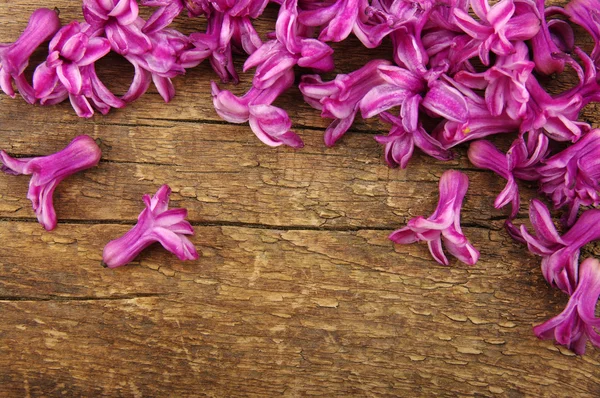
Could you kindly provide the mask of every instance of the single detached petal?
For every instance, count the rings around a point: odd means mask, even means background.
[[[14,159],[7,155],[4,151],[0,151],[0,160],[3,164],[2,171],[14,175],[19,174],[32,175],[30,182],[27,198],[31,200],[39,222],[48,230],[54,229],[57,222],[53,204],[53,193],[56,187],[62,180],[75,173],[92,167],[98,164],[101,154],[101,150],[93,139],[85,135],[77,137],[64,149],[54,154],[42,157],[23,159]]]
[[[443,265],[449,265],[448,261],[442,250],[442,239],[450,253],[461,261],[469,265],[475,264],[479,257],[479,253],[468,241],[462,232],[460,226],[460,209],[468,187],[468,179],[466,175],[454,170],[449,170],[444,173],[440,179],[439,187],[440,191],[438,206],[430,218],[418,217],[411,219],[405,227],[392,233],[389,238],[397,243],[411,243],[417,241],[427,241],[431,254],[437,262]]]
[[[600,319],[595,316],[597,302],[600,295],[600,264],[597,259],[589,258],[581,263],[579,275],[579,281],[576,288],[571,296],[567,305],[563,312],[540,325],[533,328],[534,332],[540,339],[555,339],[557,343],[565,346],[579,355],[584,355],[587,339],[591,341],[594,346],[600,347],[600,336],[597,331],[600,324]]]
[[[124,265],[130,262],[143,250],[154,242],[158,242],[167,250],[174,254],[181,260],[194,260],[198,258],[198,254],[194,246],[185,235],[193,235],[193,227],[184,219],[187,214],[186,209],[168,209],[171,190],[167,185],[163,185],[151,199],[148,194],[143,197],[146,207],[139,215],[137,224],[129,231],[119,238],[111,241],[105,246],[103,253],[103,261],[106,266],[113,268]]]

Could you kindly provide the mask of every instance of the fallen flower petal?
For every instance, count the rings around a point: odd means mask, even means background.
[[[479,252],[467,239],[462,232],[460,225],[460,212],[463,200],[468,188],[468,177],[463,173],[453,170],[448,170],[441,176],[439,184],[440,193],[438,205],[435,211],[429,218],[419,217],[411,219],[405,227],[395,231],[388,238],[396,243],[405,244],[420,241],[426,241],[432,255],[437,262],[443,265],[449,265],[448,260],[442,250],[442,239],[448,252],[464,263],[474,265],[479,258]]]
[[[598,182],[600,175],[600,165],[598,161],[600,157],[600,129],[594,129],[582,137],[579,141],[546,160],[543,165],[538,168],[540,175],[540,190],[551,198],[556,209],[566,206],[569,210],[566,218],[568,226],[573,225],[580,207],[600,204],[600,186]]]
[[[64,149],[54,154],[48,156],[32,158],[12,158],[3,151],[0,151],[0,160],[3,164],[1,170],[8,174],[17,175],[23,174],[32,176],[27,197],[32,203],[39,222],[43,225],[46,230],[55,229],[57,221],[53,203],[53,192],[61,181],[71,175],[97,165],[101,156],[101,150],[93,139],[85,134],[77,137]]]
[[[545,135],[538,131],[529,133],[527,141],[522,137],[515,140],[506,154],[499,151],[490,141],[480,140],[471,143],[468,152],[468,157],[472,164],[479,168],[491,170],[508,181],[506,186],[497,197],[493,206],[499,210],[511,202],[512,206],[510,220],[514,219],[518,213],[520,202],[519,192],[516,178],[531,181],[539,180],[540,175],[536,168],[546,155],[549,141]]]
[[[520,230],[522,238],[526,241],[529,251],[542,257],[542,272],[547,282],[571,295],[578,283],[578,261],[581,248],[592,241],[600,238],[600,230],[596,227],[600,221],[600,210],[592,209],[585,211],[568,231],[561,236],[557,231],[546,205],[535,199],[530,203],[530,220],[536,236],[531,235],[525,225],[521,225]]]
[[[168,209],[169,197],[171,190],[168,185],[162,185],[152,198],[148,195],[144,195],[143,199],[146,207],[139,215],[137,224],[123,236],[108,243],[103,250],[103,262],[110,268],[115,268],[129,263],[143,250],[155,242],[159,242],[164,248],[174,254],[181,260],[196,260],[199,256],[194,246],[185,235],[193,235],[193,228],[189,222],[185,220],[188,211],[182,208]]]
[[[589,258],[583,261],[579,269],[579,281],[565,309],[560,314],[533,328],[535,334],[541,339],[555,339],[557,343],[565,346],[579,355],[585,354],[587,339],[591,341],[594,346],[600,347],[600,336],[597,330],[600,325],[600,319],[595,316],[596,305],[600,294],[600,264],[598,260]]]
[[[14,79],[19,91],[26,101],[33,104],[36,100],[31,87],[22,76],[29,63],[29,59],[35,50],[45,41],[60,29],[60,22],[57,13],[52,10],[42,8],[35,11],[30,18],[27,27],[18,39],[13,44],[0,44],[0,89],[9,96],[14,97],[15,95],[11,80]]]

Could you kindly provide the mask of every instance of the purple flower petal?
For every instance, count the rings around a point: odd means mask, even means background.
[[[133,228],[120,238],[110,241],[105,247],[103,253],[103,261],[110,268],[120,267],[130,262],[143,250],[154,242],[159,242],[166,249],[174,254],[181,260],[194,260],[198,258],[198,254],[194,246],[185,235],[193,235],[193,229],[189,222],[182,220],[187,213],[185,209],[176,209],[168,210],[169,198],[171,190],[167,185],[163,185],[151,199],[148,195],[143,196],[146,207],[138,217],[138,222]]]
[[[595,317],[596,306],[600,293],[600,263],[596,259],[588,258],[580,265],[579,281],[576,288],[571,296],[567,305],[563,312],[533,329],[535,334],[542,339],[555,339],[557,343],[565,346],[579,355],[584,355],[587,339],[591,340],[594,346],[600,347],[600,336],[596,330],[600,324],[600,318]]]
[[[56,70],[58,78],[65,87],[69,93],[76,95],[80,94],[83,84],[81,73],[77,64],[70,62],[59,65]]]
[[[432,255],[437,262],[443,265],[448,265],[449,263],[442,249],[442,238],[448,251],[461,261],[469,265],[475,264],[479,257],[479,252],[471,245],[463,234],[460,225],[460,211],[468,186],[468,177],[458,171],[450,170],[444,173],[440,179],[439,187],[440,191],[438,206],[432,215],[428,218],[418,217],[411,219],[406,227],[392,233],[389,238],[397,243],[410,243],[422,240],[427,241]]]
[[[101,151],[93,139],[85,135],[77,137],[64,149],[54,154],[42,157],[23,159],[15,159],[7,155],[4,151],[0,151],[0,160],[3,164],[2,171],[14,175],[19,174],[32,175],[27,196],[31,201],[39,222],[43,225],[46,230],[55,229],[57,221],[53,205],[53,193],[57,185],[64,179],[73,174],[97,165],[100,159]]]

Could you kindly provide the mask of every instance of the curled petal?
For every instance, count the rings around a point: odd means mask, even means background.
[[[302,148],[304,145],[302,141],[296,134],[291,131],[291,122],[286,112],[279,108],[269,105],[259,105],[249,105],[249,123],[253,131],[261,141],[270,146],[278,146],[284,144],[296,148]]]
[[[3,164],[2,171],[15,175],[19,174],[32,175],[29,186],[27,197],[31,201],[39,222],[43,225],[46,230],[55,229],[57,221],[53,203],[53,193],[58,184],[64,179],[73,174],[92,167],[98,164],[102,151],[91,137],[83,135],[77,137],[64,149],[54,154],[42,157],[22,159],[14,159],[7,155],[4,151],[0,151],[0,160]]]
[[[119,238],[111,241],[105,246],[103,253],[103,262],[110,268],[120,267],[130,262],[143,250],[154,242],[158,242],[167,250],[173,253],[181,260],[194,260],[198,258],[198,254],[194,246],[186,236],[193,234],[193,227],[184,219],[187,213],[186,209],[174,209],[168,210],[170,189],[167,185],[163,185],[151,199],[147,194],[143,197],[146,208],[140,213],[137,224],[129,231]]]

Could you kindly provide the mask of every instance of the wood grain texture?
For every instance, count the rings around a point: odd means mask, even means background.
[[[325,148],[321,138],[327,122],[303,102],[296,86],[280,99],[306,143],[305,149],[269,148],[261,144],[246,126],[223,123],[213,111],[208,82],[216,77],[205,64],[174,80],[178,96],[166,105],[153,89],[130,107],[88,120],[78,119],[68,103],[48,108],[34,107],[0,95],[0,148],[19,156],[46,155],[62,148],[76,135],[87,134],[98,140],[104,152],[99,166],[65,180],[54,194],[60,225],[50,233],[38,225],[26,197],[28,178],[0,175],[0,396],[311,396],[600,396],[600,353],[590,347],[584,358],[533,336],[531,327],[561,311],[567,298],[546,285],[539,269],[539,260],[509,238],[501,226],[507,213],[493,209],[493,200],[505,183],[490,172],[474,170],[460,147],[454,160],[444,163],[416,154],[406,170],[388,169],[373,135],[385,131],[380,122],[359,122],[335,148]],[[196,262],[180,262],[155,244],[128,266],[110,271],[99,266],[103,246],[132,227],[143,205],[140,197],[166,183],[172,185],[172,206],[186,207],[197,234],[192,239],[203,256]],[[450,268],[433,262],[425,245],[394,246],[386,236],[415,215],[429,215],[436,206],[439,175],[451,167],[467,173],[471,182],[462,213],[466,234],[483,255],[474,268],[452,261]],[[32,0],[0,1],[0,41],[16,40],[33,9],[45,5]],[[101,75],[116,92],[123,90],[131,76],[130,68],[116,56],[101,62]],[[356,40],[336,46],[339,71],[348,73],[365,62]],[[80,3],[60,0],[52,4],[60,9],[63,22],[81,18]],[[264,33],[271,29],[277,11],[270,8],[258,28]],[[598,109],[590,105],[582,117],[597,125]],[[572,77],[548,81],[557,91],[572,83]],[[182,18],[178,27],[191,33],[195,24]],[[243,74],[237,93],[247,89],[250,75]],[[388,57],[389,46],[374,51],[373,57]],[[524,200],[535,196],[534,188],[523,186]],[[502,137],[499,144],[508,145],[512,137]],[[600,253],[595,246],[588,253]]]

